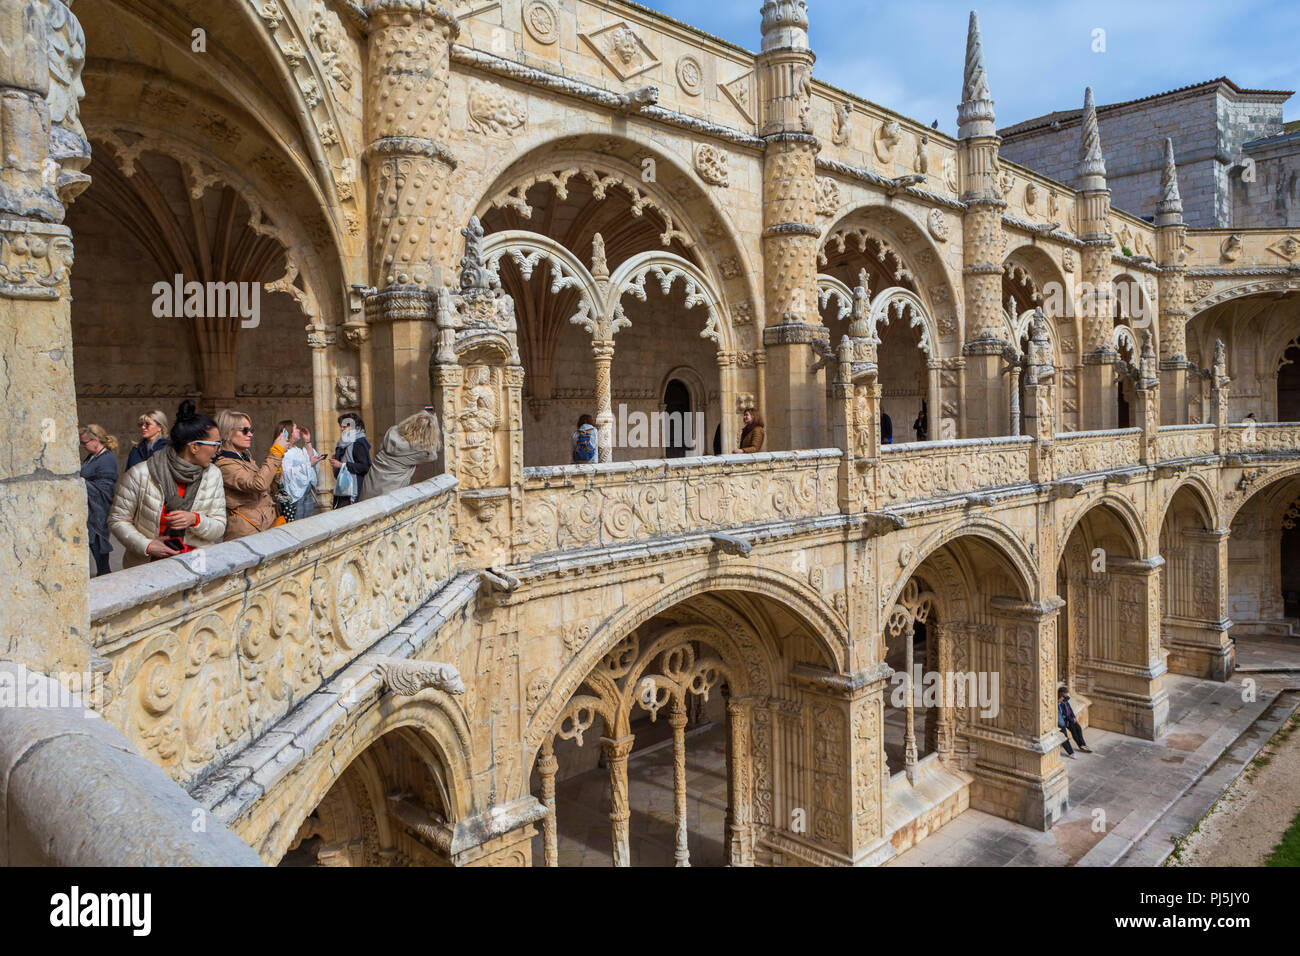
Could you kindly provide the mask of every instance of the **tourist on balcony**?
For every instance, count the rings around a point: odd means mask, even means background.
[[[743,413],[743,427],[740,439],[740,447],[734,450],[733,454],[756,453],[762,450],[764,439],[764,420],[753,408],[746,408]]]
[[[912,427],[916,435],[916,441],[925,441],[928,433],[928,420],[926,404],[924,399],[921,404],[921,409]]]
[[[118,475],[118,463],[115,455],[118,445],[116,438],[109,435],[98,425],[90,424],[81,426],[79,435],[81,447],[88,454],[81,464],[80,475],[86,481],[88,510],[87,525],[89,547],[95,563],[97,576],[110,573],[109,561],[112,550],[112,543],[108,528],[108,517],[113,501]]]
[[[169,445],[155,449],[149,458],[129,469],[119,484],[108,519],[109,530],[125,547],[124,567],[131,567],[194,550],[221,540],[227,525],[227,512],[221,472],[212,463],[221,444],[217,424],[208,416],[196,411],[193,401],[183,400],[169,434]]]
[[[571,462],[575,464],[595,464],[598,460],[599,435],[593,417],[588,413],[583,413],[579,419],[571,440]]]
[[[228,519],[223,540],[232,540],[270,529],[278,517],[272,494],[272,486],[286,450],[297,436],[290,431],[282,430],[259,468],[251,454],[254,430],[248,415],[242,412],[227,409],[218,414],[217,423],[222,439],[222,449],[215,459],[223,480]]]
[[[1070,736],[1073,736],[1080,750],[1085,753],[1093,752],[1085,744],[1081,727],[1069,703],[1069,695],[1065,687],[1060,687],[1058,691],[1058,728],[1063,732],[1064,738],[1063,745],[1067,756],[1073,759],[1078,759],[1074,753],[1070,743]]]
[[[333,509],[343,507],[355,501],[360,490],[361,481],[371,466],[370,447],[365,434],[364,424],[360,416],[352,413],[345,413],[337,419],[343,431],[330,462],[335,478]]]
[[[142,441],[131,447],[126,466],[128,471],[137,464],[149,458],[152,454],[169,443],[166,434],[169,427],[168,417],[159,409],[140,415],[137,421]]]
[[[880,439],[882,444],[892,444],[892,421],[889,415],[882,411],[880,418],[881,424],[881,437]]]
[[[314,490],[319,482],[319,463],[324,459],[324,455],[317,453],[311,442],[312,438],[310,430],[304,427],[299,429],[299,437],[285,453],[281,467],[281,484],[284,494],[282,511],[288,521],[298,520],[314,515],[315,503]]]
[[[363,478],[357,500],[366,500],[408,486],[418,465],[435,461],[439,453],[441,442],[440,426],[436,415],[431,407],[426,407],[388,430],[372,461],[372,465]]]

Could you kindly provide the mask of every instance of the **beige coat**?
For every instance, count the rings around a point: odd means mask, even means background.
[[[221,470],[228,518],[224,540],[231,540],[270,529],[278,516],[270,493],[282,463],[283,449],[276,443],[260,467],[255,463],[224,449],[218,455],[213,464]]]
[[[108,519],[109,530],[125,547],[124,567],[130,567],[147,563],[151,560],[145,553],[146,546],[159,535],[163,505],[162,491],[150,475],[147,460],[129,469],[118,484]],[[221,541],[227,525],[225,497],[221,474],[215,466],[209,466],[204,472],[192,509],[201,516],[199,524],[186,530],[183,539],[191,547],[200,547]]]

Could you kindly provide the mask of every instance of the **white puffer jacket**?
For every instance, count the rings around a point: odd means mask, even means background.
[[[109,530],[125,547],[124,568],[147,563],[151,560],[145,553],[146,546],[159,535],[163,505],[162,491],[150,475],[147,460],[129,469],[118,484],[116,494],[108,519]],[[186,530],[183,540],[193,548],[221,542],[226,528],[227,514],[223,481],[219,470],[212,465],[205,469],[192,509],[201,516],[199,524]]]

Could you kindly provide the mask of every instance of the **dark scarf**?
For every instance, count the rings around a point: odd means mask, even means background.
[[[203,466],[188,462],[181,458],[172,445],[153,454],[146,462],[150,476],[158,485],[162,492],[165,511],[193,510],[189,505],[197,496],[197,491],[204,472]],[[185,495],[178,494],[178,484],[186,485]]]

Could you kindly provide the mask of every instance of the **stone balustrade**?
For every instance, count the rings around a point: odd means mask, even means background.
[[[1141,428],[1125,429],[1063,433],[1056,435],[1053,450],[1053,468],[1056,478],[1090,473],[1135,465],[1140,462]]]
[[[837,449],[816,450],[535,468],[525,469],[525,520],[535,553],[612,545],[669,535],[732,528],[760,522],[807,518],[839,512],[837,477],[843,454]]]
[[[1156,443],[1157,461],[1170,461],[1215,455],[1216,426],[1196,424],[1197,425],[1177,425],[1160,427]]]
[[[91,580],[89,594],[93,647],[112,664],[104,716],[143,752],[182,785],[199,781],[226,757],[248,745],[328,679],[400,624],[447,582],[453,572],[454,477],[440,476],[390,494],[287,524],[277,529]]]
[[[904,502],[1028,482],[1030,478],[1030,458],[1034,440],[1029,436],[1013,437],[921,442],[882,446],[876,485],[878,507],[883,507]]]
[[[1300,423],[1259,423],[1248,422],[1231,424],[1225,430],[1222,452],[1226,454],[1245,455],[1250,454],[1291,452],[1300,450]]]

